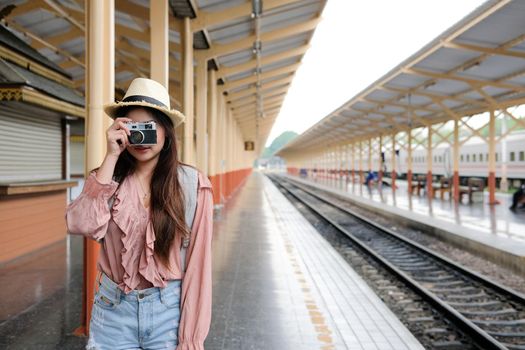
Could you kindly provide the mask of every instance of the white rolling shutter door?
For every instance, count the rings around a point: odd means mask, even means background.
[[[62,178],[62,148],[61,124],[58,117],[53,118],[35,115],[29,115],[28,113],[20,114],[13,110],[1,108],[0,113],[0,182],[16,182],[46,180],[56,180]]]

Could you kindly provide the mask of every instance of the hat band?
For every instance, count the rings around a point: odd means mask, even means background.
[[[169,109],[165,104],[154,98],[148,96],[142,95],[134,95],[126,97],[121,101],[123,102],[145,102],[161,107],[165,107],[163,108]]]

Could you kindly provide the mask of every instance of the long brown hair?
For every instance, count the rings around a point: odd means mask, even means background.
[[[169,255],[171,246],[176,234],[180,234],[182,239],[189,237],[190,231],[185,221],[184,196],[178,177],[178,169],[179,165],[176,139],[174,126],[171,120],[163,113],[155,109],[138,106],[124,106],[117,111],[117,117],[126,117],[131,110],[142,108],[152,115],[155,120],[165,129],[165,142],[152,176],[151,185],[151,205],[152,221],[155,233],[154,253],[163,264],[169,268]],[[116,164],[114,174],[115,181],[120,182],[136,170],[136,159],[125,149],[120,155]]]

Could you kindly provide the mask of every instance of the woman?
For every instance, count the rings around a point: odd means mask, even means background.
[[[87,349],[204,349],[203,344],[209,330],[211,318],[211,270],[212,196],[210,181],[194,168],[178,163],[174,128],[185,120],[180,112],[170,109],[169,94],[162,85],[150,79],[136,78],[131,84],[123,100],[105,107],[105,112],[115,120],[107,132],[107,153],[100,167],[91,172],[79,197],[69,205],[66,211],[66,220],[69,233],[85,235],[100,242],[101,246],[97,267],[100,272],[92,312]],[[152,122],[156,130],[157,144],[141,146],[130,144],[130,122]]]

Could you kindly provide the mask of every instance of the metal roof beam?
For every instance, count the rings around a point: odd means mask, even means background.
[[[272,97],[265,101],[263,111],[265,111],[265,110],[282,104],[283,101],[285,96],[283,95]],[[256,105],[255,103],[251,103],[244,106],[239,107],[233,110],[234,115],[239,116],[248,111],[252,111],[256,112]]]
[[[397,97],[396,95],[396,99],[400,98],[402,95],[406,95],[408,94],[424,96],[432,99],[434,97],[443,100],[453,100],[465,103],[486,106],[486,102],[482,101],[471,99],[461,97],[456,94],[454,95],[444,95],[421,91],[420,90],[408,89],[408,90],[397,88],[382,86],[380,86],[377,88],[393,92],[401,93]]]
[[[254,109],[253,111],[249,111],[242,113],[244,114],[236,115],[234,119],[241,120],[248,118],[255,118],[256,116],[256,112]],[[265,114],[275,110],[281,108],[282,103],[278,103],[278,104],[272,106],[268,108],[265,108]]]
[[[250,102],[243,105],[232,108],[233,113],[241,113],[246,110],[249,110],[256,109],[257,105],[255,101],[250,101]],[[273,106],[274,102],[278,101],[282,102],[284,99],[284,95],[287,95],[285,94],[282,94],[278,95],[272,96],[264,100],[263,108],[264,107]]]
[[[268,94],[264,96],[263,104],[267,102],[267,101],[277,97],[286,95],[287,91],[288,90],[283,89],[281,90],[269,93]],[[256,99],[252,99],[254,100],[249,100],[240,104],[235,105],[231,107],[233,111],[233,109],[238,109],[244,106],[251,105],[255,106],[256,104]]]
[[[260,80],[264,80],[272,77],[288,73],[291,73],[296,71],[300,65],[300,63],[296,63],[289,66],[284,67],[266,72],[260,75]],[[258,80],[256,76],[252,76],[237,80],[230,82],[226,82],[223,88],[224,91],[226,91],[240,87],[249,84],[254,83]]]
[[[81,61],[72,55],[68,52],[53,45],[49,43],[45,40],[41,38],[37,35],[18,24],[13,21],[15,20],[4,18],[4,21],[11,27],[18,31],[23,33],[29,37],[33,40],[40,42],[44,46],[50,49],[54,52],[58,53],[70,60],[76,63],[82,67],[85,68],[84,62]]]
[[[271,88],[265,89],[260,91],[260,93],[263,98],[270,95],[270,94],[287,92],[286,91],[290,88],[290,84],[286,83],[287,84],[283,84],[280,88],[274,89],[269,89]],[[240,98],[237,98],[227,102],[238,104],[243,103],[248,100],[253,101],[251,100],[256,100],[257,96],[257,95],[254,88],[249,89],[253,91],[249,94],[245,95]]]
[[[417,75],[430,77],[436,79],[442,79],[455,80],[459,81],[464,82],[470,85],[485,86],[492,86],[504,89],[508,89],[516,91],[525,91],[525,87],[520,86],[511,84],[488,80],[481,80],[464,77],[462,77],[448,73],[436,73],[429,71],[421,69],[415,68],[409,68],[401,70],[405,73]]]
[[[256,39],[256,35],[251,35],[247,37],[227,44],[217,44],[208,50],[204,50],[196,52],[196,55],[200,56],[204,59],[209,60],[221,56],[233,53],[243,49],[252,47],[253,43]],[[318,17],[308,21],[267,32],[260,35],[261,42],[265,42],[272,41],[291,36],[305,32],[314,30],[321,19]]]
[[[273,88],[278,87],[283,87],[284,85],[288,86],[293,80],[295,74],[291,74],[283,78],[271,81],[266,83],[262,83],[261,88],[261,92],[267,91]],[[244,89],[235,93],[228,94],[226,98],[227,101],[232,102],[237,100],[241,100],[254,95],[257,91],[256,86],[248,89]]]
[[[393,102],[389,100],[385,101],[377,100],[365,97],[363,100],[373,103],[379,106],[392,106],[402,108],[405,110],[409,111],[418,110],[432,112],[439,112],[439,110],[428,108],[425,107],[429,105],[415,105],[411,104],[411,105]]]
[[[191,24],[193,32],[196,32],[204,29],[210,27],[242,17],[249,16],[252,12],[252,6],[251,2],[246,2],[246,3],[220,11],[214,12],[210,12],[200,11],[196,18],[192,19]],[[263,13],[266,11],[295,2],[300,3],[300,0],[265,0],[263,4]]]
[[[525,58],[525,52],[511,51],[501,48],[491,48],[468,44],[448,42],[444,43],[444,47],[457,49],[473,51],[485,53],[491,55],[499,55],[513,57],[521,58]]]
[[[297,56],[303,55],[311,45],[307,44],[291,50],[289,50],[272,55],[261,58],[261,67],[265,65]],[[257,63],[256,59],[252,59],[245,63],[239,65],[228,67],[220,67],[220,68],[217,74],[217,78],[224,78],[231,75],[249,70],[255,68]]]

